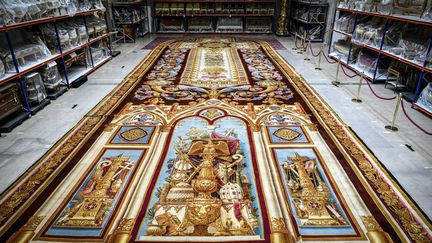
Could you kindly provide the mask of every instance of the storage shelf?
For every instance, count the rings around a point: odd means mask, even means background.
[[[363,72],[364,72],[364,77],[370,81],[373,81],[373,73],[366,71],[355,65],[350,64],[345,61],[347,60],[341,59],[334,53],[330,53],[329,56],[330,57],[336,61],[340,61],[342,65],[348,68],[352,71],[359,75]],[[382,75],[380,76],[379,77],[377,73],[376,81],[383,81],[387,80],[387,75]],[[395,78],[389,77],[389,80],[395,80]]]
[[[432,117],[432,112],[428,110],[422,106],[414,102],[415,103],[412,103],[414,109],[417,109],[423,112],[431,117]]]
[[[301,4],[305,4],[316,7],[326,7],[330,4],[326,3],[316,3],[309,1],[293,1],[293,3]]]
[[[76,47],[63,53],[64,54],[55,54],[48,57],[43,60],[38,62],[22,70],[21,69],[19,73],[9,74],[7,73],[5,74],[9,76],[2,77],[4,79],[0,80],[0,84],[2,84],[14,79],[20,77],[47,64],[52,61],[54,61],[60,58],[70,54],[94,43],[108,37],[109,35],[110,34],[105,34],[101,36],[93,39],[82,45]]]
[[[273,3],[276,1],[274,0],[234,0],[236,1],[230,0],[156,0],[155,3],[203,3],[207,2],[212,3],[223,3],[227,2],[246,3]]]
[[[298,38],[302,40],[308,41],[310,40],[305,40],[304,36],[300,35],[297,33],[291,33],[294,35]],[[321,42],[324,40],[322,39],[314,39],[309,41],[313,42]]]
[[[432,73],[432,69],[425,67],[421,64],[411,61],[399,56],[384,50],[381,50],[376,47],[363,43],[360,42],[353,39],[352,39],[351,43],[361,47],[363,47],[376,52],[387,56],[402,62],[406,64],[410,65],[414,67],[427,72]]]
[[[290,10],[291,14],[290,20],[294,20],[289,22],[289,33],[290,33],[307,42],[323,42],[325,38],[327,25],[327,19],[328,15],[329,7],[328,3],[319,3],[311,1],[303,0],[293,0]],[[306,36],[300,35],[298,32],[300,31],[306,33]],[[313,11],[318,10],[320,11]]]
[[[208,31],[204,32],[190,31],[159,31],[156,33],[167,34],[203,34],[201,33],[210,34],[270,34],[274,33],[272,31],[266,32],[255,32],[245,31],[227,32]]]
[[[325,24],[325,22],[309,22],[305,20],[292,17],[291,19],[292,19],[305,24]]]
[[[354,39],[351,39],[351,43],[364,48],[374,51],[378,53],[380,53],[382,52],[378,49],[380,48],[375,47],[365,43],[363,43]]]
[[[375,12],[370,12],[354,10],[342,8],[336,8],[336,10],[354,13],[371,16],[380,17],[388,19],[397,20],[405,22],[408,22],[423,25],[432,26],[432,21],[430,21],[422,19],[415,17],[402,16],[394,15],[388,15]]]
[[[95,9],[93,10],[79,12],[73,15],[64,15],[52,17],[43,18],[14,24],[4,26],[0,27],[0,31],[5,31],[9,30],[23,27],[42,23],[51,22],[62,19],[66,19],[75,16],[87,15],[99,12],[104,12],[104,10],[99,9]]]
[[[347,33],[339,30],[333,29],[333,32],[335,32],[348,37],[352,38],[352,34]]]
[[[7,82],[13,79],[14,79],[14,78],[16,74],[16,72],[10,73],[6,72],[4,76],[0,79],[0,84],[6,83]]]
[[[136,6],[140,6],[145,5],[146,1],[147,0],[136,0],[138,1],[130,2],[112,2],[111,5],[115,7],[121,7]]]
[[[218,17],[272,17],[275,15],[271,14],[156,14],[156,17],[213,17],[211,16]]]

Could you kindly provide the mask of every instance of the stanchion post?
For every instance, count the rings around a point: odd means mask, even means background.
[[[322,56],[324,53],[323,51],[324,45],[322,45],[319,52],[318,59],[318,63],[316,68],[314,69],[317,70],[322,70],[321,65]]]
[[[298,37],[296,36],[298,35],[294,35],[294,39],[295,37],[294,42],[294,47],[291,49],[295,51],[298,50],[297,45],[296,47]]]
[[[364,72],[361,72],[358,88],[357,93],[357,97],[352,99],[352,102],[358,103],[362,103],[362,100],[360,98],[360,94],[362,82],[364,78]],[[367,80],[366,82],[368,82]]]
[[[339,76],[341,65],[341,57],[339,56],[337,56],[338,60],[338,63],[336,71],[336,75],[335,80],[331,82],[332,84],[336,86],[341,84],[341,82],[339,80]]]
[[[395,110],[393,115],[393,119],[392,120],[391,125],[387,125],[386,124],[385,129],[392,131],[398,131],[398,129],[395,125],[396,120],[398,111],[399,109],[400,104],[402,100],[402,93],[399,93],[396,104]]]
[[[309,50],[313,47],[309,46],[311,45],[311,41],[309,39],[308,45],[306,47],[306,55],[304,59],[306,61],[310,61],[311,59],[309,57]]]
[[[303,52],[305,52],[307,49],[307,45],[305,47],[305,44],[307,44],[307,34],[306,30],[303,37],[303,46],[302,44],[303,48]]]

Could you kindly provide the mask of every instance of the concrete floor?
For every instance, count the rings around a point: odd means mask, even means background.
[[[357,91],[358,78],[342,78],[343,85],[336,87],[330,84],[334,77],[336,65],[322,63],[323,71],[314,70],[316,59],[308,62],[303,60],[304,55],[297,54],[290,49],[294,46],[293,38],[277,38],[288,49],[279,51],[282,56],[301,73],[304,77],[326,101],[352,130],[358,135],[428,216],[432,220],[432,158],[432,137],[423,133],[411,124],[400,111],[397,120],[398,132],[390,132],[384,129],[385,125],[389,124],[395,105],[395,101],[383,101],[374,97],[366,85],[362,87],[361,96],[363,103],[359,104],[351,102]],[[156,36],[150,35],[134,44],[122,44],[115,49],[123,52],[90,75],[87,82],[77,89],[72,89],[41,111],[11,132],[0,137],[0,192],[4,191],[67,132],[92,108],[120,82],[150,51],[141,49]],[[432,119],[421,113],[411,109],[407,106],[409,112],[413,119],[426,129],[432,130]],[[382,84],[372,85],[377,93],[383,96],[389,97],[394,95],[392,91],[384,88]],[[313,44],[316,53],[319,48],[319,44]],[[411,146],[414,151],[410,150],[406,145]]]

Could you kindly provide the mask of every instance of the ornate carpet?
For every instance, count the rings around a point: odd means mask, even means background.
[[[170,40],[160,44],[97,106],[6,192],[2,194],[0,201],[0,230],[2,242],[54,241],[61,242],[279,242],[311,241],[402,242],[431,242],[431,226],[422,213],[393,180],[382,166],[296,71],[265,41],[216,37],[200,37],[186,40]]]

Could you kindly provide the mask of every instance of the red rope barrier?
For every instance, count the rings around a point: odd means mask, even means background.
[[[402,99],[401,104],[401,105],[403,112],[409,121],[415,126],[423,132],[428,135],[432,135],[432,133],[430,132],[428,132],[417,124],[418,123],[414,122],[412,118],[410,117],[405,109],[404,105],[404,101]]]
[[[327,56],[327,55],[323,53],[323,55],[326,61],[330,64],[333,64],[338,62],[336,61],[330,61]]]
[[[350,78],[354,78],[355,77],[359,75],[356,73],[353,75],[352,76],[348,74],[347,73],[345,70],[343,65],[341,65],[341,68],[343,72],[346,76]]]
[[[309,45],[311,52],[312,56],[317,57],[321,54],[322,50],[319,51],[318,54],[315,55],[313,51],[312,45]]]
[[[368,80],[366,80],[366,82],[368,86],[371,91],[377,98],[385,100],[392,100],[397,98],[397,96],[391,97],[393,98],[388,98],[377,95],[375,91],[372,89],[371,85],[370,85]]]

